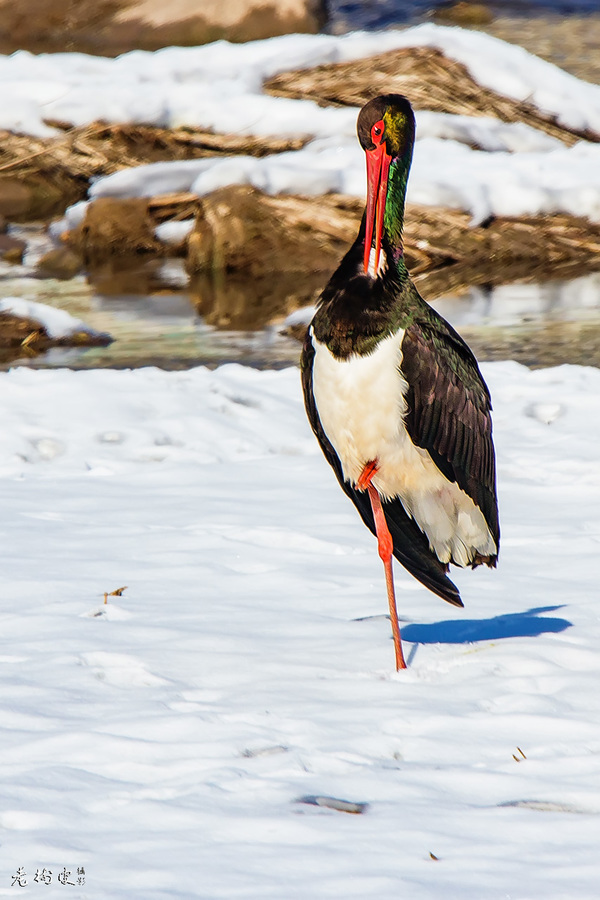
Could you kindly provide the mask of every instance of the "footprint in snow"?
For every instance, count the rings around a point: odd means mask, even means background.
[[[123,654],[101,651],[96,651],[83,654],[81,658],[83,664],[91,668],[95,677],[99,680],[117,687],[125,688],[138,687],[159,686],[167,683],[167,681],[149,672],[140,660]]]
[[[33,446],[39,455],[40,459],[47,461],[51,461],[57,457],[64,454],[66,449],[65,444],[55,439],[47,437],[32,441]]]

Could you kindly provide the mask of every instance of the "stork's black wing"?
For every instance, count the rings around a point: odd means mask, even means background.
[[[399,499],[383,501],[382,505],[394,545],[394,556],[416,579],[433,592],[445,600],[457,606],[463,606],[457,587],[445,574],[449,566],[440,562],[430,548],[428,540],[415,522],[406,512]],[[376,530],[368,494],[354,489],[344,478],[340,461],[321,424],[315,402],[313,390],[313,371],[314,349],[311,338],[307,333],[301,361],[303,390],[307,414],[313,430],[327,460],[331,465],[342,488],[356,506],[365,524],[375,536]]]
[[[491,405],[489,392],[472,352],[456,332],[440,317],[433,315],[414,322],[406,329],[402,344],[402,371],[408,382],[406,428],[414,444],[428,451],[433,461],[448,480],[457,484],[481,510],[498,550],[499,542],[499,528],[496,492],[495,457],[492,436]],[[488,558],[476,558],[475,563],[483,562],[495,566],[497,554]]]

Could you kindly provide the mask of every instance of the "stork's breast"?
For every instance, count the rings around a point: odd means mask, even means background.
[[[340,459],[345,478],[355,484],[364,466],[369,461],[377,459],[381,465],[390,452],[409,441],[403,420],[406,410],[406,397],[408,385],[401,372],[402,353],[400,348],[405,331],[401,330],[381,341],[370,354],[362,356],[354,354],[344,360],[337,358],[311,334],[315,352],[313,374],[313,387],[316,405],[322,427]]]

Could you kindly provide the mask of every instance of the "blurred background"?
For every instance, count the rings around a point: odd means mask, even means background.
[[[263,158],[300,151],[308,136],[251,134],[216,129],[210,122],[174,127],[107,117],[82,123],[47,114],[48,135],[13,126],[1,107],[19,101],[33,54],[86,54],[109,59],[138,50],[159,54],[164,47],[201,47],[221,39],[241,45],[287,34],[344,36],[361,30],[385,34],[427,23],[485,34],[519,46],[581,80],[581,96],[600,106],[585,86],[600,84],[600,11],[596,0],[546,0],[438,3],[427,0],[244,0],[165,3],[154,0],[79,0],[0,0],[0,73],[4,81],[0,113],[0,300],[16,297],[68,312],[88,325],[56,338],[43,321],[6,306],[0,314],[0,365],[125,367],[155,364],[169,369],[234,361],[256,366],[279,367],[296,363],[310,308],[356,233],[363,205],[360,198],[329,190],[324,196],[306,196],[301,187],[276,195],[232,185],[199,197],[189,190],[158,190],[151,196],[95,199],[80,222],[64,212],[84,199],[98,178],[154,162],[222,158]],[[491,215],[479,222],[467,208],[409,202],[406,224],[406,256],[420,291],[461,331],[482,359],[515,359],[534,367],[566,362],[600,365],[600,230],[594,216],[557,211],[542,215]],[[354,108],[393,82],[394,90],[419,83],[419,91],[407,91],[418,113],[487,118],[532,127],[561,147],[597,145],[600,135],[588,127],[567,127],[526,99],[518,105],[474,82],[448,58],[411,47],[359,59],[275,72],[256,88],[271,97],[310,101],[325,109]],[[480,153],[494,152],[470,137],[459,139]]]

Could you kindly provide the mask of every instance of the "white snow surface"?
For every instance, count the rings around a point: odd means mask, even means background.
[[[455,571],[466,609],[446,606],[396,565],[399,610],[410,668],[395,674],[382,568],[374,541],[336,482],[306,423],[297,369],[274,372],[231,366],[212,371],[37,371],[20,368],[0,375],[0,453],[2,558],[0,682],[0,821],[3,858],[0,895],[21,893],[10,881],[21,867],[29,881],[27,896],[70,897],[318,900],[338,897],[425,900],[592,900],[598,896],[600,789],[600,615],[597,568],[600,540],[600,371],[568,366],[534,372],[508,361],[481,367],[492,392],[503,538],[498,570]],[[308,796],[370,804],[360,816],[301,801]],[[61,886],[56,874],[85,868],[85,886]],[[36,869],[54,872],[50,886],[33,883]],[[104,606],[103,592],[128,586]]]
[[[181,221],[167,221],[160,224],[154,229],[155,236],[160,240],[166,243],[177,244],[183,241],[190,233],[193,230],[194,222],[193,218]]]
[[[357,143],[355,131],[357,108],[321,108],[314,102],[267,96],[262,91],[263,80],[282,70],[350,60],[401,47],[433,45],[466,65],[476,81],[505,95],[531,103],[569,127],[600,132],[600,86],[585,83],[520,48],[478,32],[427,24],[400,31],[330,35],[291,35],[244,44],[221,42],[194,48],[166,48],[153,53],[136,51],[111,59],[69,53],[33,55],[22,50],[0,61],[0,127],[46,136],[52,132],[44,119],[57,119],[81,125],[100,119],[112,122],[142,122],[164,126],[197,126],[232,133],[305,137],[311,140],[302,150],[259,159],[240,157],[157,164],[119,172],[94,183],[89,196],[143,196],[189,189],[201,194],[232,183],[249,183],[269,193],[287,192],[317,195],[334,190],[361,197],[365,192],[364,156]],[[448,115],[417,110],[417,149],[407,197],[414,202],[449,206],[470,211],[475,224],[492,215],[517,215],[568,212],[600,221],[600,144],[582,142],[571,149],[522,123],[508,124],[489,118]],[[72,226],[84,209],[79,205],[55,231]]]

